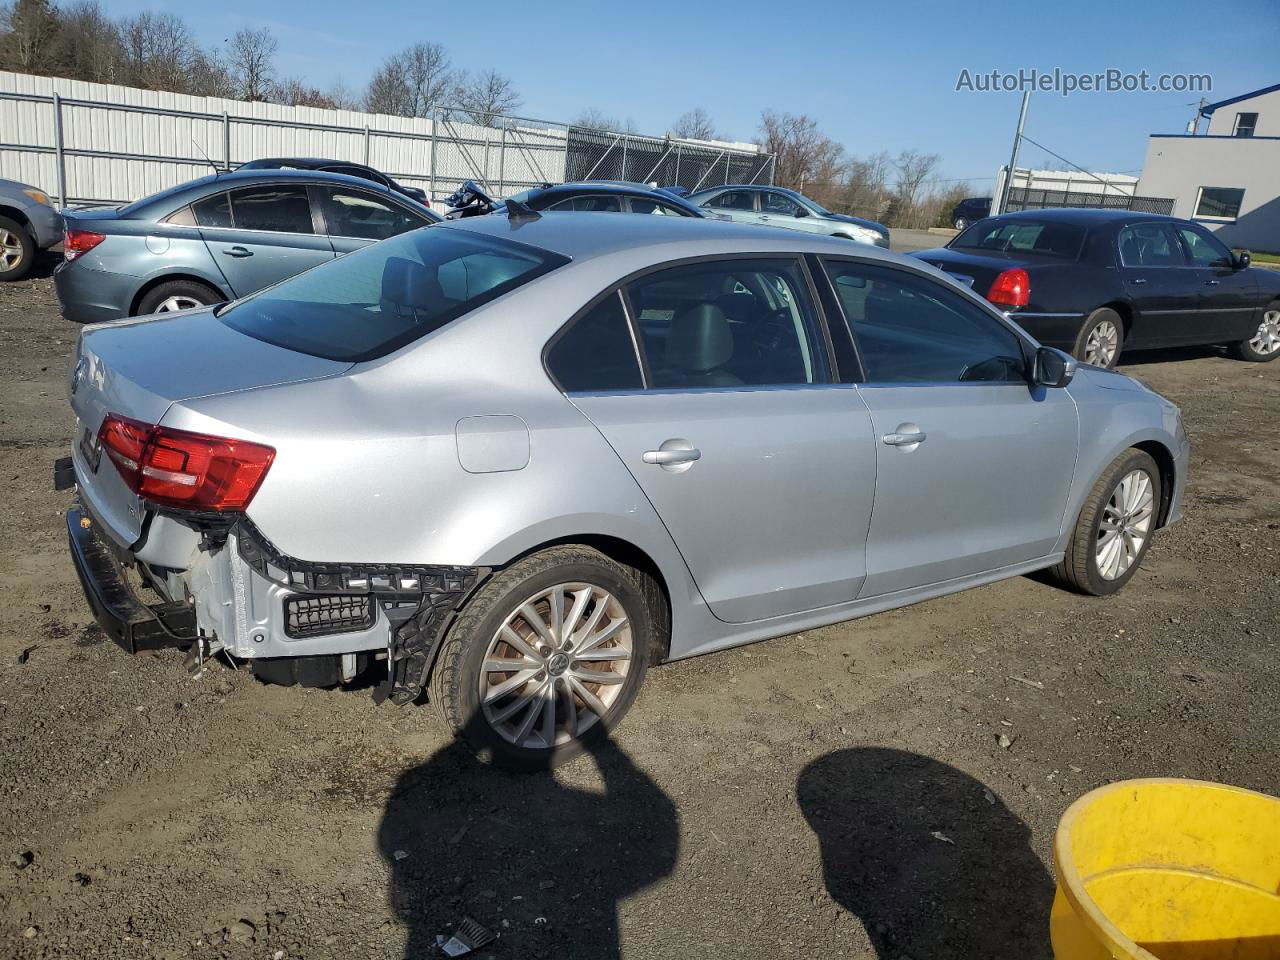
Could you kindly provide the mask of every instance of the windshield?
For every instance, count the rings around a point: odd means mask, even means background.
[[[969,227],[951,242],[950,247],[1005,252],[1032,253],[1074,259],[1078,256],[1085,234],[1085,228],[1077,224],[1023,219],[985,219]]]
[[[218,318],[237,331],[278,346],[327,359],[352,362],[380,357],[437,330],[481,305],[566,262],[567,258],[530,246],[449,228],[423,228],[370,246],[294,277],[224,309]]]

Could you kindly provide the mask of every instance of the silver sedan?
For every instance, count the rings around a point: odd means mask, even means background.
[[[649,665],[834,623],[1042,569],[1086,594],[1112,594],[1134,576],[1156,530],[1178,519],[1189,454],[1178,408],[1137,382],[1041,347],[987,303],[926,265],[862,244],[721,222],[615,214],[530,214],[474,218],[408,233],[321,266],[228,306],[84,329],[69,386],[78,435],[58,478],[79,488],[68,522],[72,552],[100,623],[126,648],[186,643],[202,658],[221,651],[270,681],[326,685],[372,670],[399,704],[428,696],[481,753],[515,764],[545,765],[608,733],[633,703]],[[135,593],[127,567],[157,596]]]

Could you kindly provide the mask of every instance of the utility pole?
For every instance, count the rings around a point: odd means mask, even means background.
[[[993,215],[1006,212],[1008,202],[1022,138],[1029,104],[1030,90],[1025,90],[1023,96],[1015,136],[1013,143],[1010,162],[1005,176],[997,209],[992,211]]]
[[[1204,107],[1208,105],[1208,100],[1202,96],[1196,105],[1196,111],[1191,124],[1191,132],[1192,136],[1198,135],[1199,129],[1199,122],[1201,118]]]

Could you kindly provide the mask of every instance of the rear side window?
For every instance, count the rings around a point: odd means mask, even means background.
[[[952,241],[951,247],[999,251],[1042,254],[1076,260],[1084,241],[1085,229],[1076,224],[1024,219],[988,219],[972,225]]]
[[[615,292],[580,317],[552,343],[547,355],[547,366],[554,379],[565,392],[637,390],[643,387],[641,372],[620,292]]]
[[[712,208],[743,210],[754,210],[753,195],[750,191],[726,191],[710,200],[705,205]]]
[[[218,316],[228,326],[250,336],[289,349],[334,360],[354,362],[383,356],[440,328],[492,300],[565,263],[565,257],[527,245],[446,227],[405,233],[309,270],[224,309]]]
[[[1025,363],[1019,338],[1000,322],[930,278],[864,263],[823,259],[844,315],[852,328],[861,354],[867,383],[895,384],[980,382],[987,383],[1025,383]]]
[[[229,196],[226,192],[216,194],[199,201],[194,202],[191,206],[197,225],[204,227],[231,227],[232,223]]]
[[[231,195],[233,224],[237,229],[304,234],[310,234],[314,232],[309,201],[306,188],[302,186],[269,185],[233,191]]]
[[[1127,267],[1172,266],[1182,266],[1185,262],[1182,251],[1172,230],[1167,224],[1157,222],[1131,225],[1122,229],[1119,236],[1119,248],[1123,265]]]

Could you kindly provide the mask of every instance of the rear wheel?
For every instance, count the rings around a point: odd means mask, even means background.
[[[1252,362],[1268,362],[1280,355],[1280,304],[1272,304],[1264,313],[1262,321],[1253,337],[1232,345],[1232,353],[1239,359]]]
[[[195,281],[183,280],[175,280],[161,283],[147,292],[139,302],[136,315],[146,315],[172,312],[206,306],[222,302],[225,298],[210,286]]]
[[[1131,448],[1111,463],[1095,484],[1082,508],[1062,562],[1052,569],[1053,576],[1063,585],[1083,593],[1098,596],[1115,593],[1133,576],[1145,555],[1156,526],[1161,497],[1161,476],[1154,459],[1143,451]]]
[[[609,733],[631,706],[642,682],[655,637],[653,620],[636,572],[585,546],[562,546],[535,553],[492,578],[471,599],[449,632],[432,675],[431,697],[451,727],[484,759],[528,769],[545,768],[562,762]]]
[[[24,226],[7,217],[0,217],[0,282],[20,280],[28,274],[36,258],[36,246],[33,238]]]
[[[1084,362],[1106,369],[1114,369],[1118,360],[1123,346],[1124,336],[1123,321],[1117,312],[1109,308],[1101,308],[1092,312],[1086,319],[1072,352],[1075,357]]]
[[[963,231],[969,224],[968,220],[963,217],[958,217],[953,221],[953,226],[956,230]]]

